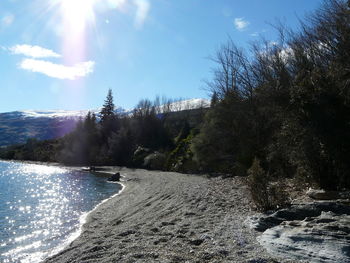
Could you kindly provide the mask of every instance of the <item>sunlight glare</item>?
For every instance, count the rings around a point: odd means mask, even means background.
[[[21,174],[32,174],[34,173],[41,176],[42,175],[51,176],[49,175],[56,174],[61,174],[66,172],[68,171],[64,169],[59,167],[53,166],[49,166],[33,164],[26,164],[22,166]]]
[[[83,32],[87,24],[94,22],[95,18],[94,11],[94,7],[97,0],[60,0],[62,15],[66,26],[70,26],[72,30],[76,33]]]

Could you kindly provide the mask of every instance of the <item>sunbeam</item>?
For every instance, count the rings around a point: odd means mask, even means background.
[[[74,32],[77,33],[84,31],[88,23],[93,23],[95,19],[94,6],[97,0],[60,0],[60,7],[64,21],[68,25],[69,25]]]

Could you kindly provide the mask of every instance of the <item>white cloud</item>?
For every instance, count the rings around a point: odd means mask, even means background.
[[[138,28],[142,27],[146,19],[147,19],[150,8],[150,4],[148,0],[134,0],[134,3],[136,7],[135,26]]]
[[[33,72],[41,73],[50,77],[60,79],[64,79],[73,80],[78,78],[83,77],[93,72],[94,68],[95,62],[91,61],[84,62],[77,64],[73,66],[67,66],[53,63],[48,61],[33,59],[24,59],[19,65],[20,68]]]
[[[249,21],[244,20],[244,18],[235,18],[234,20],[234,24],[237,30],[242,31],[247,28],[250,23]]]
[[[40,60],[39,58],[60,58],[61,55],[49,49],[44,48],[39,46],[23,45],[17,45],[7,48],[2,48],[14,54],[23,55],[32,58],[23,59],[18,66],[19,68],[33,72],[41,73],[52,78],[73,80],[82,77],[86,76],[94,71],[95,62],[91,61],[88,61],[76,64],[72,66],[67,66],[59,64],[44,60]]]
[[[15,18],[16,17],[12,14],[9,14],[5,15],[3,18],[2,16],[1,23],[4,26],[9,26],[14,22]]]
[[[56,58],[61,57],[61,55],[54,52],[54,51],[40,47],[41,46],[21,45],[15,45],[15,46],[8,48],[11,53],[16,54],[24,55],[28,57],[37,58],[45,58],[52,57]]]

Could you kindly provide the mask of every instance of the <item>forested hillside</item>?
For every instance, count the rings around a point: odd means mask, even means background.
[[[208,106],[205,100],[175,100],[157,98],[153,101],[147,100],[141,100],[132,112],[125,114],[116,112],[113,96],[110,90],[104,104],[99,113],[89,112],[85,118],[78,120],[74,130],[61,138],[43,141],[29,138],[25,144],[19,144],[3,148],[0,152],[1,158],[9,159],[59,162],[69,165],[121,165],[143,167],[154,169],[172,169],[175,165],[177,170],[187,171],[187,163],[179,160],[178,151],[184,148],[179,146],[189,135],[198,132],[198,128],[203,119]],[[188,161],[192,163],[191,157]],[[194,171],[198,168],[193,167]]]
[[[215,58],[218,66],[210,85],[213,95],[213,107],[207,115],[200,133],[194,140],[193,145],[194,157],[202,167],[212,170],[245,175],[255,158],[269,178],[296,176],[316,183],[323,188],[334,189],[350,186],[350,103],[350,3],[345,1],[326,1],[321,8],[305,19],[296,33],[281,25],[276,26],[281,36],[277,42],[261,41],[251,45],[251,52],[238,48],[231,39],[219,50]]]
[[[17,112],[0,113],[0,147],[10,145],[21,143],[25,143],[27,139],[33,138],[37,138],[39,140],[51,139],[61,137],[66,134],[70,132],[74,129],[79,116],[59,116],[55,117],[47,116],[44,114],[37,116],[26,115],[25,112],[15,111]]]

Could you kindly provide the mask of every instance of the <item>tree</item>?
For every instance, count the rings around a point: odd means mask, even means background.
[[[271,178],[278,176],[286,177],[292,174],[301,175],[310,182],[310,178],[322,188],[337,189],[350,186],[349,172],[350,168],[350,83],[350,12],[347,0],[327,0],[316,12],[305,20],[298,33],[278,26],[280,40],[273,44],[265,40],[253,44],[252,49],[253,53],[248,56],[231,41],[219,50],[214,61],[219,64],[209,85],[214,98],[218,96],[218,102],[209,111],[202,126],[200,134],[195,138],[192,145],[194,156],[202,167],[236,174],[241,170],[246,172],[251,165],[255,157],[261,160],[261,166]]]
[[[290,91],[291,99],[288,113],[286,117],[282,138],[290,145],[288,155],[291,162],[301,171],[312,179],[322,188],[337,189],[350,186],[349,172],[350,168],[350,159],[349,155],[350,147],[350,98],[349,94],[350,64],[350,11],[345,1],[337,0],[325,1],[324,5],[307,20],[308,24],[303,24],[301,33],[296,36],[290,36],[289,45],[292,49],[291,66],[293,77],[292,87]]]
[[[216,91],[213,91],[211,98],[210,106],[213,107],[218,103],[218,96]]]
[[[129,128],[126,119],[123,126],[119,129],[118,133],[112,133],[111,137],[109,139],[109,151],[108,153],[110,157],[110,159],[114,165],[126,166],[131,164],[131,162],[134,150],[134,139],[132,133]]]
[[[109,88],[108,93],[103,106],[100,112],[100,120],[101,130],[102,136],[107,143],[108,139],[112,132],[117,132],[119,128],[117,115],[115,113],[115,106],[113,100],[112,90],[110,89]]]
[[[115,115],[115,106],[113,100],[112,90],[110,89],[109,88],[108,93],[102,108],[100,112],[101,118],[101,123],[102,123],[109,120],[109,119],[114,117]]]
[[[167,148],[172,145],[169,133],[164,124],[164,117],[162,114],[156,115],[156,104],[159,102],[152,103],[150,100],[146,99],[140,101],[137,105],[134,111],[133,116],[133,129],[135,136],[135,140],[137,145],[149,148],[155,150],[163,149]]]

